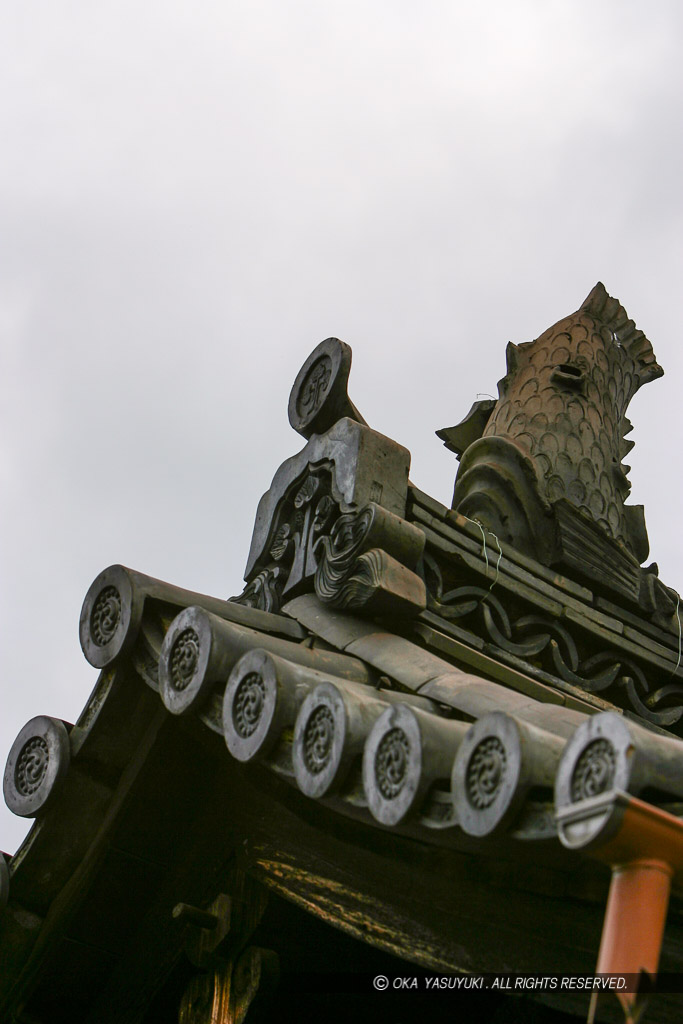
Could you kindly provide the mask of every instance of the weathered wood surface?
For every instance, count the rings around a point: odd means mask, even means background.
[[[324,813],[290,819],[294,835],[282,819],[275,843],[258,827],[246,852],[255,873],[267,885],[306,908],[316,907],[323,919],[357,938],[434,970],[518,970],[590,973],[594,967],[609,873],[588,861],[562,862],[552,844],[531,864],[523,846],[499,846],[496,842],[474,843],[468,852],[446,850],[400,839],[386,831],[374,836],[355,826],[326,823]],[[666,965],[679,964],[683,949],[673,914],[666,936]],[[673,996],[657,1021],[677,1020],[681,1001]],[[585,1008],[569,999],[564,1008],[578,1012]],[[311,830],[320,829],[315,840]]]
[[[139,1024],[154,997],[182,967],[186,934],[172,926],[172,909],[181,900],[207,909],[218,893],[229,892],[234,866],[350,935],[419,964],[439,970],[593,970],[607,880],[601,868],[584,864],[553,843],[520,844],[508,839],[474,840],[453,828],[445,845],[442,833],[421,833],[419,820],[401,834],[352,818],[307,798],[264,767],[238,764],[200,719],[169,716],[153,693],[120,665],[119,686],[111,685],[79,748],[97,764],[96,753],[120,742],[129,743],[127,704],[141,693],[143,711],[132,758],[102,792],[98,813],[85,816],[75,778],[62,790],[58,811],[45,815],[13,866],[9,910],[0,921],[0,943],[13,940],[20,923],[28,933],[17,961],[4,962],[0,990],[0,1015],[26,1005],[27,1019],[105,1024]],[[667,940],[667,965],[683,963],[683,947],[674,915]],[[48,863],[53,873],[52,895],[37,882]],[[70,822],[72,839],[63,832],[62,820]]]
[[[11,866],[8,906],[0,921],[0,944],[11,947],[0,977],[0,1013],[26,1005],[26,1018],[62,1020],[65,985],[79,986],[68,1020],[142,1022],[147,1008],[181,968],[187,936],[169,926],[174,906],[183,901],[204,909],[234,885],[234,866],[360,939],[429,967],[454,970],[591,968],[596,947],[580,936],[600,924],[604,877],[541,836],[554,834],[550,799],[537,799],[549,785],[562,746],[603,702],[550,688],[473,650],[467,656],[489,679],[454,666],[448,637],[422,622],[414,625],[433,640],[429,650],[378,625],[334,611],[309,594],[290,601],[288,627],[264,618],[264,632],[191,607],[180,614],[181,626],[207,620],[215,655],[207,659],[205,703],[190,701],[185,715],[169,715],[159,700],[155,666],[165,645],[172,663],[171,607],[147,602],[131,652],[103,672],[86,709],[69,734],[71,762],[50,803]],[[367,707],[342,784],[309,800],[298,790],[293,742],[304,703],[324,686],[337,690],[345,709],[358,700]],[[286,708],[263,749],[263,765],[237,765],[225,747],[221,709],[226,676],[240,655],[274,664],[274,682]],[[488,760],[481,765],[498,801],[478,840],[459,828],[455,790],[468,787],[450,769],[467,737],[472,748],[464,766],[466,781],[477,749],[490,738],[470,730],[492,712],[505,712],[519,741],[518,771],[501,788]],[[681,744],[638,726],[633,736],[645,753],[646,776],[656,784],[666,764],[675,780]],[[377,773],[381,743],[403,729],[408,743],[387,753],[391,813],[385,821],[370,799],[384,784]],[[675,903],[667,955],[682,964]],[[562,912],[570,932],[551,950],[552,921]],[[384,716],[388,719],[372,751],[368,742]],[[261,675],[262,665],[249,662],[247,674]],[[515,744],[506,747],[506,764],[513,765]],[[533,918],[537,932],[522,935]]]
[[[179,1024],[242,1024],[255,1001],[259,1003],[268,998],[272,1002],[279,976],[279,966],[277,954],[272,951],[250,946],[237,960],[208,974],[198,975],[193,978],[182,998],[178,1018]]]

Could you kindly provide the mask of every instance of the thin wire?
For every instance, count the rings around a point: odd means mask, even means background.
[[[670,676],[674,676],[680,666],[683,654],[683,631],[680,614],[680,596],[677,592],[676,611],[676,616],[678,628],[678,655],[676,665]],[[485,575],[488,579],[489,563],[484,527],[479,520],[472,519],[460,513],[466,521],[470,522],[474,525],[478,526],[482,535],[482,553],[484,557],[486,566]],[[488,531],[494,538],[498,548],[498,555],[494,580],[489,587],[489,592],[491,592],[499,578],[500,563],[503,555],[502,547],[498,538],[494,531]]]
[[[479,520],[472,519],[460,513],[466,521],[470,522],[474,525],[478,526],[482,535],[482,554],[485,560],[486,569],[484,574],[488,580],[489,568],[489,563],[485,532],[483,526]],[[489,588],[489,592],[493,589],[499,578],[500,563],[503,555],[501,544],[496,534],[489,530],[488,531],[495,539],[498,549],[498,558],[496,564],[496,570],[494,579]]]
[[[498,538],[496,534],[491,531],[489,531],[492,535],[496,541],[498,548],[499,553],[496,565],[496,572],[495,577],[492,583],[489,588],[489,592],[492,590],[498,580],[499,576],[499,570],[500,564],[502,557],[502,547]]]
[[[481,523],[475,521],[479,527],[482,535],[482,553],[485,559],[485,564],[486,566],[485,575],[488,580],[489,565],[488,554],[487,550],[485,534],[484,529]]]
[[[678,657],[676,665],[671,675],[672,677],[676,673],[681,663],[682,647],[682,635],[681,620],[679,612],[680,602],[680,596],[677,592],[676,615],[678,627]]]

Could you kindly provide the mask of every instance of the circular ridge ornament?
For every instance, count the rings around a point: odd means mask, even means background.
[[[160,696],[165,706],[172,714],[181,715],[201,705],[208,695],[212,682],[207,671],[211,651],[212,639],[209,619],[204,610],[196,606],[190,606],[179,613],[168,628],[161,647],[158,670]]]
[[[323,705],[319,705],[308,720],[303,739],[304,753],[304,761],[309,771],[313,774],[320,774],[329,762],[332,749],[334,726],[334,719],[329,709]]]
[[[266,688],[261,674],[257,672],[249,672],[243,675],[235,690],[233,706],[233,720],[237,734],[243,739],[248,739],[258,728],[266,701]]]
[[[101,590],[94,603],[90,618],[90,634],[93,641],[98,647],[105,647],[113,638],[121,618],[121,596],[116,587],[110,585]]]
[[[621,715],[615,712],[602,712],[588,718],[576,730],[565,748],[557,770],[555,785],[556,807],[561,808],[582,800],[598,796],[602,793],[614,790],[633,792],[638,789],[638,756],[627,724]]]
[[[103,668],[110,664],[117,656],[132,646],[140,624],[142,605],[141,600],[136,600],[133,585],[126,569],[120,565],[113,565],[104,570],[96,578],[87,591],[80,614],[79,635],[82,650],[89,663],[97,668]]]
[[[70,749],[69,736],[64,723],[60,720],[44,716],[37,716],[29,721],[22,729],[13,743],[6,764],[3,782],[3,788],[6,804],[13,813],[23,817],[35,817],[47,807],[68,767],[70,760]]]
[[[502,712],[493,712],[479,718],[468,730],[456,754],[451,775],[451,789],[458,822],[464,831],[475,836],[482,836],[504,830],[519,809],[526,793],[522,757],[522,747],[519,728],[515,720]]]
[[[390,730],[384,734],[376,750],[374,763],[375,777],[379,789],[383,797],[387,800],[395,800],[402,790],[407,780],[407,772],[411,751],[410,741],[403,728],[397,727]]]
[[[309,797],[318,798],[325,796],[338,780],[343,759],[348,725],[348,717],[343,698],[336,684],[324,683],[317,687],[304,699],[295,724],[292,756],[295,776],[300,789]]]
[[[616,754],[613,744],[605,736],[594,740],[585,747],[579,756],[573,770],[571,780],[571,797],[574,802],[594,797],[613,788],[616,769]]]
[[[315,433],[319,434],[326,431],[341,418],[347,416],[359,422],[365,422],[349,399],[347,391],[348,380],[351,364],[351,348],[337,338],[328,338],[319,344],[311,353],[302,366],[296,378],[289,397],[288,410],[289,422],[294,429],[308,439]]]
[[[280,731],[278,711],[283,695],[274,660],[268,652],[257,648],[244,654],[234,666],[228,679],[223,700],[223,725],[225,741],[230,752],[237,760],[245,762],[268,753],[277,739]]]
[[[471,805],[475,808],[481,810],[491,805],[494,801],[502,785],[506,773],[507,757],[505,748],[497,736],[489,736],[478,744],[471,757],[468,766],[465,780],[467,797]]]
[[[363,784],[370,811],[379,822],[386,825],[396,825],[412,811],[417,810],[423,768],[422,736],[417,716],[406,704],[393,704],[380,715],[368,736],[363,753]]]

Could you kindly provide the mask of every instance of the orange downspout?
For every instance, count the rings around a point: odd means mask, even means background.
[[[596,969],[597,974],[627,974],[637,978],[645,971],[652,978],[657,972],[666,918],[673,871],[668,862],[652,859],[643,859],[613,866],[611,882]],[[639,1001],[637,990],[614,993],[622,1006],[628,1024],[637,1019],[634,1015]],[[592,1023],[598,1003],[598,992],[593,992],[588,1021]]]
[[[637,978],[645,971],[652,979],[657,974],[672,881],[683,880],[683,821],[661,809],[622,792],[613,792],[601,800],[584,801],[584,808],[579,804],[572,805],[558,816],[564,827],[577,821],[590,827],[591,818],[600,822],[597,835],[585,843],[591,856],[611,865],[612,876],[596,970],[598,974],[627,974]],[[633,991],[616,993],[624,1011],[626,1023],[633,1024],[639,1017],[644,1004],[635,983]],[[594,1020],[599,994],[593,992],[587,1024]],[[564,843],[576,849],[585,844],[581,840],[577,843]],[[609,836],[601,844],[600,834]]]
[[[660,860],[642,859],[614,866],[608,900],[596,973],[621,973],[638,975],[642,969],[654,976],[657,970],[673,872],[670,865]]]

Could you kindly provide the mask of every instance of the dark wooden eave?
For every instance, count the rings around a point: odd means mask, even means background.
[[[183,963],[187,929],[171,920],[173,906],[182,901],[205,907],[219,892],[229,892],[239,872],[363,941],[418,964],[438,970],[592,971],[598,941],[608,872],[563,850],[555,840],[523,842],[504,836],[476,841],[455,829],[434,831],[414,822],[400,830],[380,827],[363,809],[340,800],[312,801],[300,794],[281,767],[283,759],[243,765],[231,758],[208,713],[175,718],[162,707],[149,675],[149,658],[158,652],[160,608],[149,606],[133,649],[104,671],[79,721],[71,732],[72,762],[58,794],[11,863],[10,902],[0,920],[0,946],[3,950],[0,1013],[27,1021],[142,1022],[156,992]],[[373,630],[359,638],[353,619],[328,611],[323,647],[333,646],[331,629],[354,634],[372,669]],[[676,905],[667,931],[664,970],[680,966],[683,949]],[[237,615],[271,630],[254,632],[265,642],[277,624],[256,610],[238,608]],[[290,618],[280,617],[282,635],[298,635],[307,646],[320,641]],[[660,1020],[673,1021],[678,1010],[662,1001]],[[415,647],[414,673],[432,654]],[[301,617],[309,617],[312,605],[298,602]],[[398,677],[410,670],[404,651]]]

